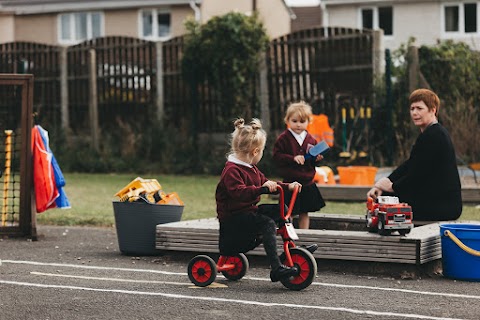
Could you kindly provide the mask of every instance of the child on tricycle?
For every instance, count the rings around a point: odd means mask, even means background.
[[[231,280],[238,280],[244,276],[248,268],[248,261],[244,254],[262,243],[271,267],[270,278],[272,282],[280,281],[287,287],[294,290],[300,290],[311,284],[316,273],[317,267],[316,262],[312,255],[307,249],[296,247],[292,240],[298,239],[290,221],[291,209],[285,216],[284,191],[289,190],[295,193],[290,204],[294,203],[297,193],[301,191],[301,186],[297,181],[289,184],[276,182],[268,180],[256,165],[261,160],[266,141],[266,134],[258,119],[253,119],[250,124],[245,124],[243,119],[237,119],[231,141],[231,151],[229,155],[216,190],[217,214],[220,225],[219,243],[220,257],[216,265],[209,256],[201,255],[193,258],[189,265],[188,273],[191,281],[199,286],[206,286],[214,281],[217,271],[221,271],[225,277]],[[257,205],[260,200],[261,194],[280,192],[280,201],[279,205],[271,204]],[[284,242],[284,253],[279,257],[277,251],[277,234],[281,236]],[[307,248],[312,251],[316,249],[315,245]]]

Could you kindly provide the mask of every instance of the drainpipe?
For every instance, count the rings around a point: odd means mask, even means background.
[[[322,17],[322,26],[324,30],[324,34],[326,38],[328,38],[329,32],[328,33],[329,23],[329,16],[326,8],[326,4],[322,1],[320,1],[320,5]]]
[[[326,4],[322,1],[320,1],[320,6],[322,14],[322,23],[323,27],[328,27],[329,25],[328,13],[326,8]]]
[[[201,14],[200,9],[196,2],[197,1],[190,1],[190,7],[192,8],[195,13],[195,20],[198,22],[200,22],[201,18]]]

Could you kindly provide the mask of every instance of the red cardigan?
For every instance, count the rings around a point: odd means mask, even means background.
[[[246,166],[227,161],[221,175],[221,178],[217,186],[216,191],[217,216],[220,222],[227,220],[230,216],[243,213],[252,213],[258,210],[257,204],[260,200],[262,192],[262,185],[268,180],[260,170],[254,165],[250,168]],[[283,189],[287,189],[289,184],[280,183]]]

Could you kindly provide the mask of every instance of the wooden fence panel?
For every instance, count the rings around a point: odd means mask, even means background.
[[[36,121],[49,130],[55,131],[61,128],[60,86],[60,71],[59,60],[60,48],[55,46],[26,42],[12,42],[8,43],[0,44],[0,73],[30,73],[35,75],[34,88],[34,112],[36,115]]]
[[[283,117],[286,106],[293,101],[304,100],[312,104],[314,111],[326,113],[330,117],[334,119],[338,118],[338,108],[336,108],[338,95],[361,96],[371,96],[373,76],[373,32],[339,27],[335,28],[318,28],[299,31],[273,40],[267,54],[267,63],[269,71],[270,112],[272,129],[276,130],[284,128]]]
[[[122,125],[128,118],[128,122],[141,124],[153,118],[156,111],[155,107],[156,87],[156,52],[155,43],[134,38],[124,37],[106,37],[91,40],[68,48],[67,59],[68,63],[70,124],[74,132],[78,132],[90,127],[88,123],[89,119],[88,113],[89,105],[89,65],[90,50],[94,50],[96,58],[96,75],[98,107],[98,119],[102,127],[109,128]]]
[[[177,127],[181,127],[184,120],[191,120],[191,99],[189,86],[184,80],[182,76],[182,70],[181,61],[183,56],[184,42],[184,37],[177,37],[163,43],[163,68],[164,90],[165,114],[165,119],[172,122]]]
[[[181,62],[184,45],[184,37],[178,37],[159,44],[129,37],[106,37],[88,41],[66,49],[67,89],[62,91],[68,94],[68,124],[74,134],[85,134],[90,130],[89,115],[90,80],[89,68],[90,50],[94,50],[96,59],[96,76],[99,127],[117,127],[124,122],[142,123],[155,118],[154,113],[161,109],[166,120],[178,127],[192,122],[195,110],[197,133],[230,131],[232,118],[241,114],[247,118],[260,116],[259,84],[257,78],[252,78],[252,92],[247,93],[249,104],[242,110],[231,110],[232,103],[224,93],[229,91],[227,74],[220,85],[215,86],[206,82],[198,85],[196,95],[192,95],[191,88],[182,77]],[[284,129],[283,114],[289,102],[301,99],[311,103],[315,113],[325,112],[337,126],[339,122],[338,106],[340,97],[363,99],[371,95],[373,76],[373,37],[371,32],[345,28],[314,28],[296,32],[273,40],[267,52],[268,105],[272,130]],[[20,61],[27,61],[27,72],[35,74],[34,110],[39,113],[39,122],[55,134],[57,128],[61,129],[60,84],[61,65],[59,47],[20,42],[0,44],[0,72],[16,72]],[[159,54],[162,62],[161,72],[157,64]],[[158,71],[163,78],[157,79]],[[156,52],[157,48],[161,48],[161,52]]]
[[[82,133],[82,129],[89,127],[88,118],[88,98],[89,94],[88,73],[88,52],[80,47],[69,47],[67,54],[67,75],[68,91],[69,119],[70,129],[72,129],[73,134],[78,134]]]

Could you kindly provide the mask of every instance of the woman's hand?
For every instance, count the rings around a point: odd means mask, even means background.
[[[275,193],[277,191],[278,185],[276,182],[268,180],[262,186],[262,187],[266,187],[268,188],[270,193]]]
[[[369,197],[375,200],[377,199],[377,197],[382,195],[382,190],[376,187],[372,187],[367,193],[367,197]]]
[[[389,178],[384,177],[377,181],[374,186],[379,189],[385,192],[394,192],[392,187],[393,185],[393,184]]]
[[[288,185],[288,189],[291,191],[292,191],[296,188],[294,187],[298,187],[298,192],[301,192],[302,185],[299,183],[295,181],[296,182],[293,182]]]
[[[367,197],[370,197],[376,200],[378,196],[381,196],[383,192],[394,192],[392,186],[393,188],[393,184],[390,179],[389,179],[385,177],[379,180],[375,183],[374,187],[370,189],[367,193]]]

